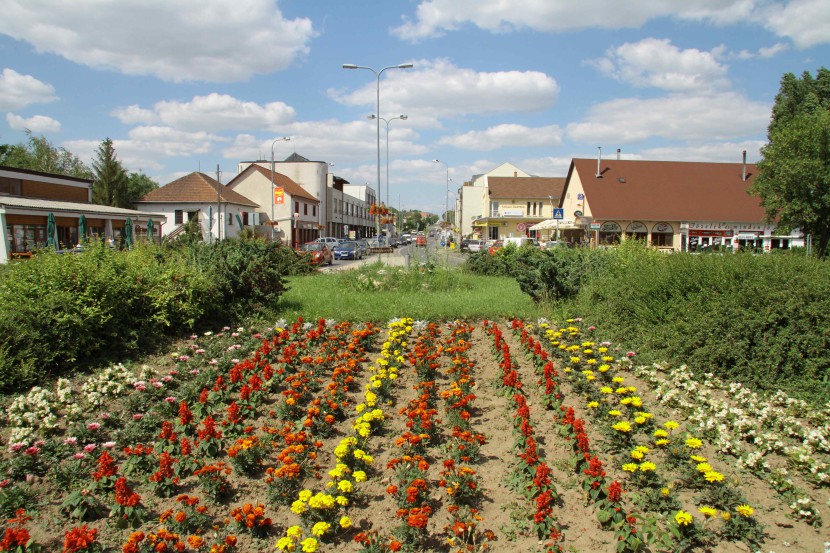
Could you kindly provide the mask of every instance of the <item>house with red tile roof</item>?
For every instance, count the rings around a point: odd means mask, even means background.
[[[564,240],[602,245],[617,244],[622,240],[634,238],[642,240],[647,244],[668,251],[688,251],[711,246],[773,249],[804,245],[804,238],[796,232],[791,236],[775,236],[776,225],[765,221],[765,212],[758,197],[751,195],[748,191],[757,175],[755,164],[605,159],[573,159],[566,178],[560,206],[566,219],[572,219],[573,223],[560,230]]]
[[[320,200],[289,177],[258,164],[253,163],[241,170],[227,185],[228,190],[241,194],[257,202],[260,216],[259,229],[263,234],[296,246],[314,240],[320,236],[321,225],[320,210]]]
[[[164,236],[174,236],[181,233],[184,223],[197,218],[205,241],[235,237],[245,228],[253,228],[258,224],[257,203],[221,184],[209,175],[199,172],[193,172],[152,191],[136,202],[137,210],[165,214],[170,225],[165,228]]]

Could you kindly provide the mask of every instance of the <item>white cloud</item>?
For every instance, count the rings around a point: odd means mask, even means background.
[[[158,123],[177,129],[186,131],[259,130],[273,129],[293,121],[295,113],[291,107],[281,102],[271,102],[263,106],[253,102],[243,101],[225,94],[212,93],[205,96],[196,96],[190,102],[168,101],[157,102],[151,110],[134,105],[116,109],[113,113],[122,123]]]
[[[14,111],[35,103],[44,103],[56,100],[54,87],[35,78],[30,75],[23,75],[10,68],[4,68],[0,78],[0,111]]]
[[[788,44],[782,43],[777,43],[771,46],[759,48],[757,52],[752,52],[745,49],[731,55],[740,59],[745,60],[757,58],[764,59],[769,59],[784,51],[786,51],[790,48]]]
[[[696,20],[723,24],[741,21],[747,18],[755,7],[756,0],[689,0],[679,3],[674,0],[630,0],[622,4],[613,0],[584,0],[580,2],[569,0],[514,0],[507,2],[500,0],[424,0],[417,6],[415,18],[405,17],[402,25],[391,32],[403,39],[413,41],[429,37],[439,36],[447,31],[456,30],[466,24],[471,24],[481,29],[493,32],[506,32],[524,28],[545,32],[567,31],[590,28],[618,29],[639,27],[651,20],[664,17],[671,17],[682,20]]]
[[[758,19],[764,26],[778,35],[790,38],[798,48],[808,48],[816,45],[830,43],[830,3],[825,0],[793,0],[785,3],[773,2],[759,14]]]
[[[516,124],[502,124],[479,131],[470,131],[463,134],[440,138],[439,143],[467,150],[490,151],[503,147],[518,146],[518,147],[557,146],[561,144],[562,130],[559,126],[555,125],[533,128]]]
[[[717,61],[720,49],[711,52],[689,49],[681,50],[667,39],[647,38],[635,43],[627,43],[608,50],[605,58],[591,62],[601,71],[619,80],[641,87],[654,87],[673,92],[699,90],[710,90],[728,87],[726,76],[727,67]]]
[[[760,159],[760,148],[767,143],[757,140],[755,141],[709,143],[673,146],[645,149],[641,151],[642,156],[651,160],[700,161],[711,162],[728,162],[737,163],[742,161],[742,151],[747,150],[748,161],[754,163]]]
[[[523,160],[515,164],[518,167],[529,174],[542,177],[566,177],[569,169],[572,157],[544,157],[542,158],[531,158]]]
[[[769,122],[771,105],[752,101],[742,95],[730,91],[713,94],[684,96],[674,95],[652,99],[625,98],[602,103],[593,107],[584,121],[567,125],[567,134],[572,140],[596,144],[622,144],[642,141],[656,137],[673,140],[725,140],[747,136],[763,134]]]
[[[308,51],[308,44],[315,33],[308,18],[285,19],[273,0],[176,0],[129,0],[107,1],[79,0],[68,2],[61,0],[4,0],[0,32],[31,44],[40,52],[54,53],[75,62],[97,68],[106,68],[132,75],[151,75],[166,81],[203,81],[228,82],[244,80],[258,74],[265,74],[288,67]]]
[[[474,114],[490,114],[512,112],[532,112],[547,109],[554,104],[560,89],[554,78],[537,71],[515,71],[483,72],[457,67],[449,59],[415,60],[413,69],[386,71],[381,80],[382,96],[381,111],[384,115],[404,113],[410,117],[409,124],[420,126],[434,124],[436,119]],[[368,83],[351,93],[329,89],[329,96],[341,103],[354,106],[366,106],[374,112],[377,95],[377,81],[366,72],[363,81]]]
[[[6,119],[9,127],[15,130],[22,130],[27,129],[33,132],[42,134],[59,132],[61,128],[60,122],[48,116],[36,115],[27,119],[11,113],[6,113]]]

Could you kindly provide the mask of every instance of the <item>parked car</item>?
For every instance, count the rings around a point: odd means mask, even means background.
[[[497,240],[489,247],[488,252],[491,255],[495,255],[498,251],[504,247],[504,242],[501,240]]]
[[[418,235],[416,238],[415,246],[418,247],[426,247],[427,245],[427,241],[426,237],[422,235]]]
[[[298,250],[301,255],[309,255],[311,258],[313,263],[317,265],[321,265],[325,264],[332,265],[333,261],[333,256],[331,252],[325,244],[321,242],[310,242],[302,245]]]
[[[323,243],[327,246],[330,251],[334,249],[337,244],[341,241],[337,238],[333,237],[320,237],[313,241]]]
[[[349,259],[358,260],[363,258],[359,245],[353,241],[346,241],[336,245],[332,253],[333,253],[335,259]]]
[[[476,239],[463,239],[460,244],[460,251],[465,252],[465,251],[470,252],[472,251],[471,246],[474,245],[477,247],[476,251],[479,251],[481,242]]]
[[[485,241],[480,240],[472,240],[468,245],[468,251],[471,253],[476,253],[481,252]]]

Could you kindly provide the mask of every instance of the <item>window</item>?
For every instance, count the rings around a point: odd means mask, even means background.
[[[175,210],[174,213],[174,224],[178,225],[183,224],[183,210]]]
[[[188,221],[196,219],[198,219],[199,210],[195,211],[189,211],[188,214]]]
[[[312,216],[315,217],[317,216],[317,207],[318,206],[314,205],[312,207]]]
[[[308,215],[308,205],[309,204],[305,203],[303,205],[304,210],[303,214],[306,215]]]
[[[297,201],[295,201],[294,209],[294,213],[298,215],[300,211],[299,206],[299,202]]]
[[[621,236],[621,227],[615,222],[604,222],[599,231],[599,245],[605,244],[607,245],[614,244],[619,244]]]
[[[672,226],[664,222],[654,224],[651,234],[651,240],[652,246],[661,247],[673,247],[673,230]]]
[[[0,193],[4,193],[12,195],[20,196],[22,193],[22,181],[23,180],[9,177],[0,177]]]
[[[242,217],[244,226],[248,226],[249,224],[249,213],[247,212],[243,212]]]
[[[41,247],[45,247],[47,242],[46,229],[46,225],[7,225],[10,242],[10,252],[30,252]]]

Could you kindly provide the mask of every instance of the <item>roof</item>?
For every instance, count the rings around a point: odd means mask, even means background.
[[[759,198],[750,195],[747,191],[752,185],[757,174],[755,164],[746,164],[746,181],[742,180],[744,165],[740,163],[679,162],[675,161],[602,160],[600,167],[601,178],[597,178],[597,159],[573,159],[568,177],[569,183],[574,170],[578,173],[592,217],[597,220],[697,221],[738,222],[762,222],[766,215]]]
[[[93,185],[93,180],[91,179],[83,178],[54,173],[45,172],[33,170],[0,165],[0,171],[6,171],[39,177],[46,177],[71,181],[78,183],[82,183],[86,185]]]
[[[150,192],[136,203],[197,203],[201,204],[217,202],[217,188],[221,188],[221,202],[239,205],[258,207],[256,203],[236,192],[220,185],[216,180],[201,172],[193,172]]]
[[[128,217],[146,218],[150,217],[159,220],[166,220],[166,215],[88,203],[72,202],[39,199],[9,195],[0,195],[0,208],[5,207],[60,213],[69,212],[76,214],[99,216]]]
[[[547,200],[551,196],[560,199],[565,183],[565,177],[488,177],[489,194],[491,199],[515,199],[534,198]]]
[[[277,172],[273,172],[273,181],[275,186],[283,187],[285,192],[292,197],[300,197],[311,202],[319,203],[319,200],[290,178],[287,176]],[[241,180],[246,173],[252,171],[257,171],[271,181],[271,169],[255,164],[249,166],[228,183],[228,186],[233,186],[237,180]]]

